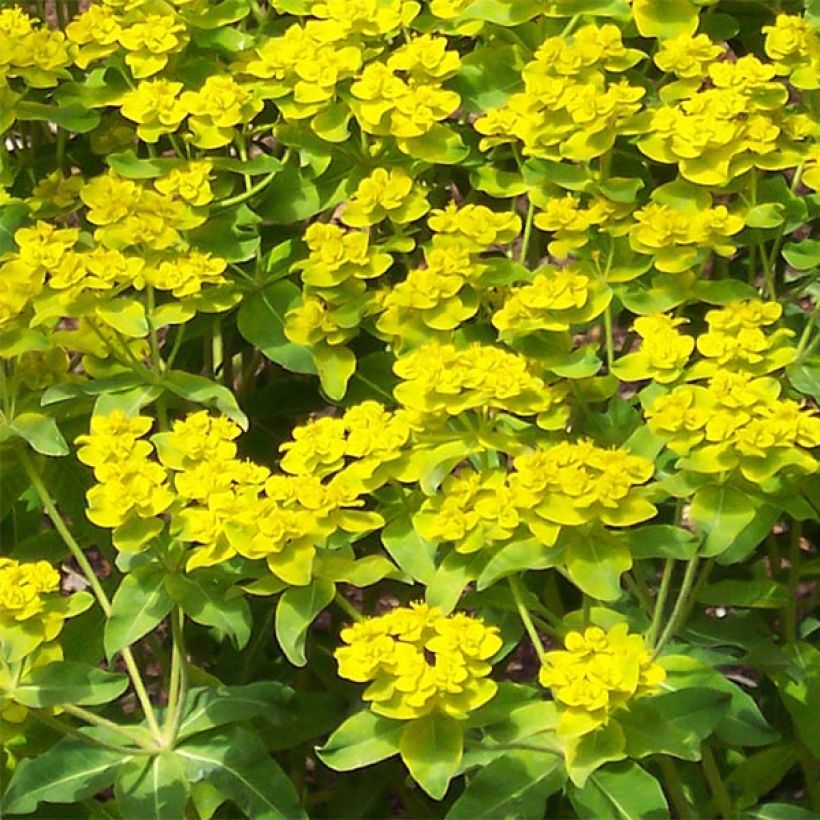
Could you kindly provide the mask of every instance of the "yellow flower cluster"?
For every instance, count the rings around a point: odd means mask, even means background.
[[[777,68],[750,54],[733,61],[708,62],[695,57],[687,78],[674,86],[680,97],[653,110],[648,133],[636,143],[643,153],[655,162],[677,164],[682,178],[699,185],[721,186],[754,167],[772,170],[789,167],[800,160],[795,146],[784,134],[788,117],[783,110],[790,94],[785,85],[776,80]],[[807,135],[791,134],[798,142],[805,139]],[[709,46],[700,45],[701,53],[709,51]]]
[[[637,318],[633,324],[633,328],[642,339],[641,345],[638,351],[625,355],[613,364],[612,371],[622,381],[639,381],[650,378],[662,384],[670,383],[679,378],[695,347],[695,340],[691,337],[680,333],[677,328],[688,321],[683,318],[674,318],[661,313]]]
[[[484,269],[480,263],[474,261],[468,243],[444,234],[436,234],[429,245],[424,248],[426,266],[409,271],[406,279],[381,295],[381,313],[376,324],[378,331],[392,338],[398,350],[407,346],[416,346],[430,340],[437,333],[445,334],[476,314],[479,302],[477,293],[473,288]]]
[[[658,511],[648,498],[646,489],[639,486],[646,483],[654,474],[654,463],[643,457],[631,454],[623,449],[604,449],[584,440],[576,443],[565,441],[518,456],[514,460],[509,482],[515,504],[522,512],[522,518],[535,536],[548,545],[555,543],[560,526],[577,526],[599,521],[606,525],[620,527],[629,526],[652,518]]]
[[[456,415],[470,409],[502,409],[518,414],[529,415],[549,411],[562,402],[566,391],[557,387],[548,386],[533,370],[531,363],[522,356],[488,345],[476,344],[460,349],[451,344],[430,343],[418,348],[398,359],[394,365],[394,372],[403,380],[394,390],[394,395],[401,405],[419,414]]]
[[[292,440],[282,444],[281,469],[296,476],[311,476],[326,477],[337,472],[347,485],[358,485],[371,491],[388,479],[392,467],[396,466],[410,440],[411,428],[407,414],[401,410],[390,412],[377,402],[369,400],[349,408],[342,417],[319,417],[293,429]]]
[[[485,206],[469,204],[460,207],[452,200],[445,208],[433,210],[427,220],[429,228],[440,236],[470,252],[481,252],[513,241],[521,231],[521,220],[516,214],[507,212],[495,212]]]
[[[449,476],[442,484],[440,492],[423,503],[419,512],[413,516],[413,526],[422,537],[434,542],[453,542],[456,552],[467,554],[509,539],[520,523],[519,513],[507,480],[506,472],[497,470],[481,472],[466,467],[457,474]]]
[[[91,596],[85,592],[67,596],[60,595],[60,574],[46,561],[23,562],[10,558],[0,557],[0,664],[16,662],[33,653],[43,644],[54,640],[59,634],[66,619],[80,613],[91,605]]]
[[[127,8],[121,8],[122,4],[107,3],[90,5],[85,11],[70,22],[66,29],[69,40],[77,46],[76,62],[79,67],[85,68],[93,62],[104,58],[120,48],[125,50],[125,61],[135,78],[144,78],[152,76],[165,69],[172,54],[181,51],[189,40],[186,24],[170,5],[150,3],[146,1],[129,4]]]
[[[572,265],[560,268],[547,265],[536,270],[532,283],[511,289],[502,306],[493,314],[492,323],[500,331],[502,339],[513,338],[541,330],[554,331],[567,331],[574,324],[584,323],[603,313],[612,298],[609,289],[583,272],[583,267]]]
[[[41,27],[21,9],[13,7],[0,10],[0,89],[6,78],[20,78],[27,86],[37,89],[54,87],[63,79],[70,79],[71,75],[66,69],[73,61],[72,48],[63,32]]]
[[[723,205],[711,207],[710,197],[703,193],[674,201],[656,201],[664,196],[657,192],[650,203],[633,213],[633,223],[629,235],[630,247],[636,252],[653,256],[653,266],[663,273],[679,273],[690,270],[703,262],[708,252],[713,251],[723,257],[730,257],[736,252],[736,247],[729,238],[742,230],[745,223],[743,216],[732,213]]]
[[[363,696],[377,715],[402,720],[412,720],[438,711],[460,720],[493,698],[498,685],[487,677],[491,671],[489,660],[503,645],[497,627],[487,626],[479,619],[460,612],[444,617],[439,610],[418,602],[406,607],[400,607],[380,616],[367,618],[342,630],[341,637],[346,645],[335,650],[340,676],[360,683],[371,682]]]
[[[791,85],[802,90],[816,90],[820,85],[820,35],[804,18],[785,14],[777,14],[774,26],[763,26],[762,31],[765,36],[764,47],[767,56],[774,61],[777,76],[787,76]]]
[[[781,387],[774,378],[756,377],[748,373],[719,371],[711,378],[706,387],[695,385],[682,385],[657,398],[646,408],[645,413],[650,430],[665,439],[670,450],[685,457],[685,468],[704,473],[716,473],[737,469],[749,480],[758,483],[770,478],[782,469],[791,468],[810,475],[817,470],[817,461],[806,451],[820,445],[820,421],[815,410],[801,406],[792,400],[779,398]]]
[[[568,37],[556,36],[547,38],[536,51],[535,57],[523,70],[524,91],[512,95],[503,107],[492,109],[476,120],[474,127],[483,137],[479,144],[482,151],[502,143],[522,141],[522,154],[559,161],[563,159],[584,162],[600,156],[610,150],[618,133],[627,133],[634,114],[639,111],[645,89],[623,81],[609,82],[605,74],[626,71],[644,57],[643,52],[623,46],[619,27],[609,24],[599,26],[592,24],[582,27]]]
[[[579,737],[607,724],[612,713],[634,698],[655,693],[667,675],[662,667],[654,662],[642,636],[629,633],[627,624],[618,624],[606,631],[596,626],[587,627],[583,633],[575,631],[568,633],[564,640],[564,649],[546,653],[539,675],[539,683],[551,690],[557,703],[559,712],[558,735],[567,738]]]
[[[120,410],[107,416],[96,415],[91,418],[90,433],[78,436],[74,442],[79,445],[77,456],[80,461],[93,468],[98,483],[86,492],[87,516],[96,526],[114,528],[113,540],[118,549],[130,551],[144,548],[150,539],[159,533],[163,526],[160,515],[168,510],[174,499],[174,494],[168,485],[166,471],[152,458],[154,447],[142,438],[152,427],[154,419],[144,416],[126,417]],[[139,533],[135,541],[131,540],[134,533]]]
[[[452,115],[461,103],[460,96],[455,92],[442,87],[443,82],[457,73],[460,65],[459,52],[447,50],[447,38],[425,34],[418,36],[391,52],[385,63],[375,61],[366,65],[352,86],[350,106],[362,129],[368,133],[381,136],[391,135],[397,138],[401,147],[403,140],[424,136],[438,123]]]
[[[706,312],[708,331],[698,336],[696,349],[705,359],[695,365],[690,373],[691,379],[709,376],[722,370],[741,370],[757,375],[762,375],[784,367],[793,362],[796,352],[790,342],[793,332],[782,327],[767,335],[764,329],[778,321],[783,311],[781,303],[764,301],[759,299],[750,299],[732,302],[720,308]]]
[[[363,228],[377,223],[387,218],[395,224],[403,224],[415,221],[423,216],[430,208],[423,191],[414,188],[414,181],[407,172],[399,168],[390,170],[378,168],[360,182],[352,197],[344,206],[340,219],[350,227]]]
[[[230,144],[234,137],[236,126],[249,123],[263,108],[264,104],[256,89],[239,83],[228,75],[214,75],[207,78],[197,91],[184,91],[182,83],[161,78],[143,81],[134,89],[124,94],[121,100],[121,113],[128,119],[138,123],[137,133],[140,138],[152,143],[165,134],[175,133],[187,116],[191,133],[191,142],[201,149],[214,149]]]

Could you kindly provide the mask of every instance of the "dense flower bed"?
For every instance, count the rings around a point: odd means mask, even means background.
[[[820,812],[820,659],[816,613],[820,356],[817,351],[818,242],[810,232],[820,204],[818,0],[96,0],[92,4],[60,1],[0,7],[0,717],[2,814],[123,818],[336,817],[741,817],[792,820]]]

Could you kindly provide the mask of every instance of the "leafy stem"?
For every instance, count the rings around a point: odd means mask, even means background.
[[[683,615],[687,606],[699,563],[699,559],[696,555],[688,563],[678,596],[669,619],[654,649],[653,657],[657,657],[663,647],[674,635],[683,619]]]
[[[363,618],[362,614],[356,609],[352,605],[342,593],[337,590],[334,597],[334,602],[355,622],[361,621]]]
[[[111,603],[88,559],[65,523],[56,506],[54,500],[44,483],[34,462],[24,447],[20,447],[18,453],[21,463],[35,491],[43,504],[45,510],[58,533],[81,569],[106,617],[110,617],[112,610]],[[138,667],[130,648],[126,647],[121,652],[124,661],[136,695],[144,712],[149,728],[158,741],[162,738],[156,716]]]
[[[64,735],[80,740],[93,746],[126,755],[147,755],[154,754],[156,750],[145,747],[132,748],[106,742],[98,739],[40,710],[29,710],[35,719],[52,729]],[[68,711],[67,707],[63,706],[64,710]]]
[[[650,646],[654,645],[657,639],[664,610],[668,594],[674,567],[674,559],[666,559],[659,589],[655,604],[652,620],[649,631],[647,635],[647,641]]]
[[[184,613],[179,607],[175,607],[171,614],[172,646],[171,680],[166,718],[163,731],[165,748],[173,748],[176,742],[185,702],[187,698],[188,681],[187,676],[187,654],[184,637]]]
[[[785,637],[788,642],[793,643],[797,640],[797,589],[800,572],[800,544],[802,533],[802,523],[793,519],[789,533],[789,570],[787,586],[787,602],[784,614],[784,627]]]
[[[508,576],[508,582],[520,618],[537,654],[540,662],[545,657],[545,649],[536,629],[529,612],[524,602],[523,597],[520,578],[514,576]]]
[[[702,768],[716,807],[723,818],[731,818],[735,816],[732,801],[721,775],[712,750],[707,744],[702,744]]]

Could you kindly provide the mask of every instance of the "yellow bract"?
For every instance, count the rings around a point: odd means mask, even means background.
[[[574,631],[567,634],[564,640],[565,649],[546,653],[539,675],[539,683],[551,689],[559,709],[558,734],[566,738],[573,738],[586,734],[607,723],[612,713],[633,698],[655,693],[666,676],[664,669],[654,662],[642,636],[629,633],[627,624],[617,624],[606,632],[597,626],[588,627],[583,633]]]
[[[411,720],[438,711],[460,720],[492,698],[497,690],[497,684],[486,677],[492,671],[488,661],[503,645],[497,627],[487,626],[479,619],[460,613],[444,617],[439,610],[418,602],[406,607],[400,607],[382,616],[367,618],[342,630],[341,639],[348,645],[338,648],[334,653],[339,665],[339,675],[357,682],[371,682],[363,696],[377,715],[403,720]]]

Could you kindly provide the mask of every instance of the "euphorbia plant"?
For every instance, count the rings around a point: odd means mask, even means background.
[[[0,8],[0,623],[2,814],[140,818],[357,816],[536,817],[804,817],[820,812],[815,526],[820,508],[816,270],[820,253],[808,227],[818,212],[818,3],[795,0],[219,0],[62,0]]]

